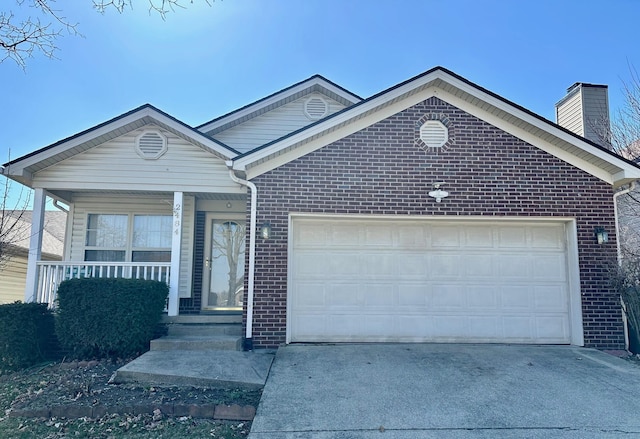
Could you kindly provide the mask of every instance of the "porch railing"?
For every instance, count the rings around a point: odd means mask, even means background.
[[[38,266],[38,285],[36,301],[42,303],[48,303],[51,308],[55,307],[56,296],[58,287],[62,281],[74,278],[92,277],[97,278],[126,278],[155,280],[170,283],[170,263],[142,263],[136,262],[128,263],[120,262],[116,263],[106,262],[59,262],[39,261]]]

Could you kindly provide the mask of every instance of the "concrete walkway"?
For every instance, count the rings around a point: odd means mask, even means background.
[[[268,353],[219,350],[203,351],[176,350],[172,351],[149,351],[117,370],[112,382],[117,384],[122,383],[133,383],[175,385],[187,385],[201,387],[214,387],[256,389],[262,388],[265,384],[274,355]]]
[[[603,438],[640,437],[640,366],[595,350],[570,347],[538,346],[416,344],[396,345],[372,344],[321,346],[290,345],[278,350],[250,434],[249,439],[355,438],[405,439],[422,438]]]

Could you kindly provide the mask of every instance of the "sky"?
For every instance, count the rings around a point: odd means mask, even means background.
[[[20,157],[140,106],[149,103],[194,127],[318,73],[352,92],[365,98],[436,66],[442,66],[550,120],[555,120],[554,104],[565,95],[566,89],[576,81],[608,85],[612,118],[624,104],[623,83],[630,80],[630,65],[640,69],[640,35],[637,30],[640,0],[394,0],[214,0],[209,7],[204,0],[184,0],[185,7],[168,14],[165,20],[148,12],[148,0],[133,0],[134,9],[118,13],[113,9],[102,15],[93,10],[91,0],[56,1],[54,5],[72,22],[77,23],[81,36],[66,35],[58,40],[57,60],[35,54],[24,70],[8,59],[0,63],[0,163]],[[37,15],[35,11],[15,6],[14,0],[4,0],[0,11]]]

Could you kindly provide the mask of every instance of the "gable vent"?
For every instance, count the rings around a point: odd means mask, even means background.
[[[328,104],[323,98],[319,97],[312,97],[305,101],[304,108],[304,112],[307,117],[312,120],[316,120],[321,118],[327,115],[329,110]]]
[[[165,153],[167,149],[167,140],[165,136],[156,131],[146,131],[136,138],[136,151],[141,158],[148,159],[157,159]]]
[[[443,125],[440,121],[435,120],[431,120],[424,123],[420,128],[420,139],[429,147],[434,147],[438,148],[443,146],[448,140],[448,131],[447,127]]]

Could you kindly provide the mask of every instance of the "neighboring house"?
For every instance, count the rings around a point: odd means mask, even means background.
[[[4,215],[8,216],[8,221],[2,223],[8,225],[7,227],[15,225],[5,238],[7,245],[3,250],[6,256],[0,265],[0,303],[11,303],[17,301],[24,301],[28,258],[32,216],[32,211],[5,211]],[[45,216],[42,243],[42,253],[41,260],[46,261],[62,261],[67,214],[61,211],[46,211]]]
[[[170,284],[168,315],[242,311],[247,347],[268,348],[292,342],[495,342],[584,345],[604,349],[623,349],[625,340],[619,300],[609,286],[606,267],[617,259],[613,190],[640,177],[640,168],[634,163],[439,66],[364,100],[318,75],[194,128],[148,104],[4,165],[6,176],[35,189],[34,210],[41,211],[47,195],[71,206],[63,263],[41,262],[38,239],[32,239],[26,295],[30,300],[50,300],[58,282],[71,276],[129,276],[162,279]],[[595,230],[608,231],[608,242],[598,243]]]

